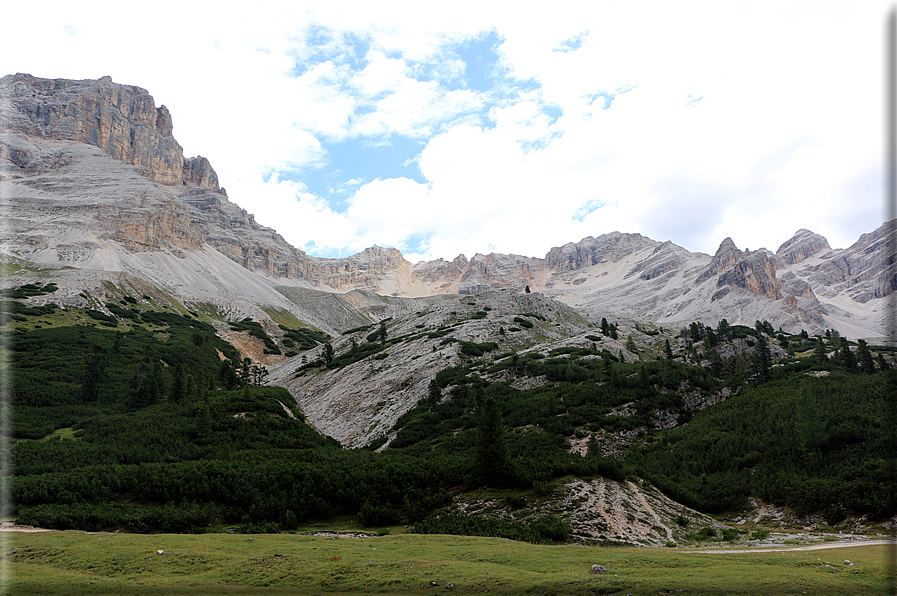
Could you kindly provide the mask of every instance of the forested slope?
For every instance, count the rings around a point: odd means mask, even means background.
[[[198,532],[232,530],[249,532],[290,530],[310,521],[350,517],[367,528],[414,522],[417,531],[498,535],[540,542],[568,539],[572,530],[562,514],[530,517],[520,513],[570,479],[648,480],[673,499],[700,511],[714,513],[745,508],[748,497],[757,497],[804,512],[821,512],[834,524],[846,515],[867,515],[879,519],[895,514],[894,497],[884,489],[892,480],[893,435],[888,424],[895,386],[884,348],[778,333],[760,321],[756,327],[693,325],[677,333],[636,325],[626,343],[629,359],[604,347],[618,328],[606,322],[589,337],[590,347],[540,347],[500,352],[494,342],[460,342],[459,363],[434,374],[427,397],[399,419],[390,435],[362,449],[346,450],[311,427],[286,389],[261,385],[265,371],[243,359],[199,312],[154,311],[151,301],[127,296],[101,310],[25,306],[27,295],[53,294],[52,284],[9,291],[3,307],[12,358],[11,454],[14,466],[13,491],[18,523],[65,529]],[[455,515],[451,503],[465,492],[488,486],[508,492],[500,513],[477,517]],[[382,350],[386,342],[376,329],[350,352],[307,362],[295,374],[340,369]],[[313,330],[285,330],[297,351],[311,348],[326,337]],[[249,320],[229,326],[262,334]]]

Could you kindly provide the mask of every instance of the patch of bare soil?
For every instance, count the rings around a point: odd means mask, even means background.
[[[801,551],[810,551],[864,546],[895,545],[895,540],[863,540],[824,542],[814,544],[783,547],[779,546],[775,547],[764,547],[741,549],[730,549],[722,548],[710,550],[686,550],[682,552],[687,552],[703,554],[732,553],[751,553],[774,552]]]
[[[13,532],[30,533],[52,531],[48,529],[24,525],[16,525],[12,522],[0,522],[0,532]]]
[[[257,363],[266,366],[270,366],[283,361],[285,357],[281,355],[271,354],[264,354],[265,347],[264,343],[261,339],[251,336],[247,331],[229,331],[222,334],[221,337],[237,349],[240,353],[241,357],[250,359],[253,363]]]

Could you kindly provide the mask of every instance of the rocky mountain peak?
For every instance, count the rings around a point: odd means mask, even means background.
[[[553,247],[545,257],[548,268],[558,272],[572,271],[604,262],[617,262],[644,248],[661,244],[638,234],[632,234],[615,231],[595,238],[589,236],[576,243],[568,243],[561,247]]]
[[[98,147],[114,159],[142,167],[145,175],[156,182],[167,185],[193,185],[218,191],[217,176],[206,158],[184,159],[182,148],[172,136],[173,122],[169,110],[163,105],[157,108],[153,98],[144,88],[114,83],[109,76],[94,80],[43,79],[22,73],[3,77],[0,83],[0,124],[0,132],[20,133],[30,137],[80,142]]]
[[[829,250],[830,246],[826,238],[807,229],[799,229],[791,239],[782,244],[776,252],[777,257],[783,261],[786,265],[790,265],[798,263],[824,250]]]
[[[715,276],[730,270],[734,265],[745,257],[745,253],[738,249],[731,237],[726,237],[721,243],[710,263],[706,270],[701,273],[697,280],[699,283],[705,281],[711,277]]]
[[[730,285],[739,287],[774,300],[780,300],[782,296],[780,289],[780,283],[775,276],[776,264],[772,254],[764,250],[758,250],[751,253],[736,263],[727,271],[720,276],[717,282],[718,286]]]

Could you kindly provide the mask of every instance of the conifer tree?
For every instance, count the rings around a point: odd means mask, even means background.
[[[875,365],[871,353],[868,348],[867,342],[862,339],[858,339],[857,342],[858,343],[857,358],[859,366],[863,373],[867,374],[871,374],[875,372]]]
[[[839,340],[840,345],[839,354],[839,360],[844,367],[850,370],[855,370],[857,367],[857,361],[856,357],[850,349],[847,339],[841,336]]]
[[[770,378],[771,358],[769,351],[768,344],[765,335],[760,333],[754,351],[753,359],[754,371],[757,376],[759,382],[766,382]]]
[[[488,482],[500,481],[507,476],[509,462],[507,445],[504,433],[504,424],[500,410],[493,398],[487,398],[483,404],[478,421],[477,430],[477,444],[476,461],[477,471],[481,480]]]
[[[181,363],[175,366],[173,382],[170,390],[169,397],[170,401],[175,402],[181,401],[184,396],[184,383],[185,385],[183,369]]]

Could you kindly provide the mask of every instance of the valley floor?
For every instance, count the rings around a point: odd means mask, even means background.
[[[783,549],[715,550],[624,548],[620,547],[540,546],[499,539],[458,536],[395,534],[359,540],[292,534],[252,535],[228,534],[180,535],[67,532],[6,532],[0,538],[2,591],[12,594],[318,594],[424,594],[473,593],[530,594],[885,594],[893,585],[888,561],[893,549],[882,541],[851,545],[822,543],[828,550]],[[592,565],[602,565],[607,571],[591,575]]]

